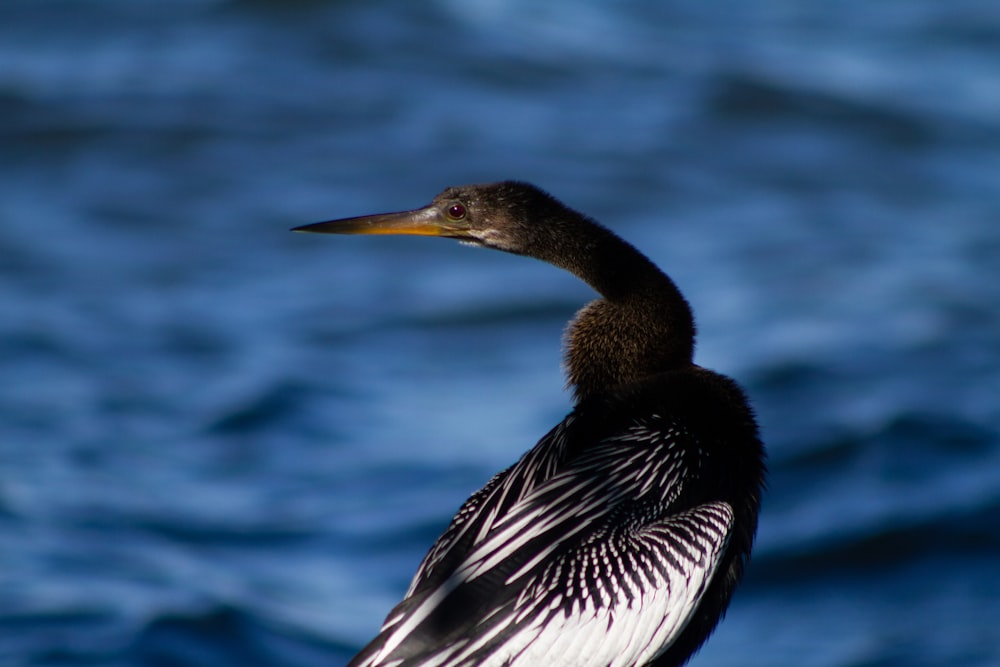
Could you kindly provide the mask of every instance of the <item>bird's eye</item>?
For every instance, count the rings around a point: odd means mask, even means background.
[[[457,202],[450,205],[447,209],[447,216],[453,220],[460,220],[466,217],[467,213],[466,207],[462,204]]]

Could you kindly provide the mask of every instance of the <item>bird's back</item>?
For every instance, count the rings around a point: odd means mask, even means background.
[[[593,665],[682,664],[713,629],[742,573],[753,540],[763,470],[762,449],[753,417],[740,389],[728,379],[694,366],[586,398],[530,451],[469,498],[423,560],[404,600],[389,614],[380,633],[350,665]]]

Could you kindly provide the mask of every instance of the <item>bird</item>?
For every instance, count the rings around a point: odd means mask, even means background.
[[[353,658],[348,667],[626,667],[636,665],[675,667],[685,664],[715,629],[748,565],[766,481],[766,456],[755,415],[742,388],[733,379],[694,364],[695,322],[691,307],[672,279],[626,240],[535,186],[518,180],[446,188],[423,208],[321,222],[295,227],[293,231],[340,234],[393,234],[435,236],[538,259],[575,274],[597,292],[598,298],[581,307],[564,333],[564,368],[574,401],[571,412],[515,463],[496,475],[466,501],[425,556],[401,602],[390,611],[376,637]]]

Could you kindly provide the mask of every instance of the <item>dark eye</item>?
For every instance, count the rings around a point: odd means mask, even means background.
[[[450,205],[447,210],[447,216],[453,220],[460,220],[466,217],[467,211],[466,207],[462,204],[457,202]]]

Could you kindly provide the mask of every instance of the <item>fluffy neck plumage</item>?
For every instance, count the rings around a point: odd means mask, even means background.
[[[565,338],[565,365],[569,384],[578,400],[599,392],[635,382],[656,374],[689,366],[693,363],[695,327],[692,311],[673,281],[635,248],[608,230],[588,218],[568,238],[574,238],[570,250],[547,260],[572,272],[589,284],[604,297],[588,304],[579,311],[567,330]]]

